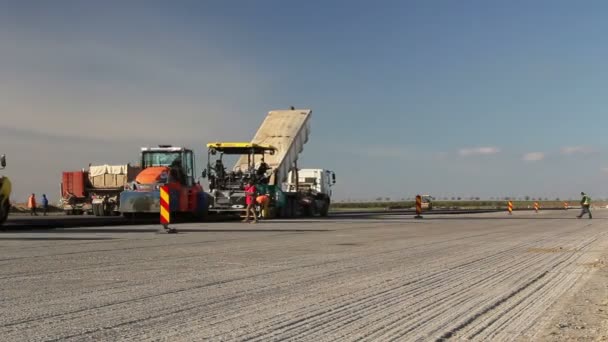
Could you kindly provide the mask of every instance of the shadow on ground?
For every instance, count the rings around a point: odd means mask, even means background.
[[[147,229],[97,228],[70,228],[66,229],[58,228],[39,229],[41,228],[29,229],[15,228],[3,231],[10,234],[21,233],[68,234],[81,233],[107,233],[111,234],[120,233],[165,233],[162,228],[154,229]],[[276,229],[270,228],[266,229],[260,228],[250,229],[246,228],[232,229],[180,228],[175,227],[179,233],[201,233],[206,232],[211,233],[215,232],[228,233],[253,233],[276,232],[290,232],[294,233],[299,232],[330,232],[334,230],[326,229]],[[0,234],[0,240],[23,239],[59,240],[64,239],[72,239],[77,240],[77,237],[69,238],[56,238],[50,237],[46,238],[42,237],[22,238],[2,237]],[[99,240],[112,239],[114,238],[94,237],[81,239]]]
[[[25,241],[47,241],[51,240],[62,241],[86,241],[109,240],[115,240],[115,238],[105,237],[0,237],[0,241],[4,240]]]
[[[580,219],[573,217],[549,217],[545,216],[541,217],[521,217],[507,216],[505,217],[425,217],[421,219],[416,220],[419,221],[447,220],[451,221],[456,220],[472,221],[477,220],[515,220],[590,220],[586,218]],[[413,217],[409,218],[400,218],[389,217],[385,218],[381,219],[389,221],[394,220],[414,219]],[[605,220],[602,218],[596,218],[590,221],[597,220]]]

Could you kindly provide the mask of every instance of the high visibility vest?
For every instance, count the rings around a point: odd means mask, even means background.
[[[590,201],[591,201],[589,196],[585,195],[583,198],[583,205],[587,206],[590,205]]]
[[[31,196],[28,199],[28,208],[35,208],[36,206],[36,202],[35,197]]]

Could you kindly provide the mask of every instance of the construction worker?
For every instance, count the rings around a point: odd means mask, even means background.
[[[181,160],[181,158],[177,158],[171,163],[170,168],[170,175],[172,179],[171,180],[179,183],[183,185],[187,184],[186,183],[186,175],[184,172]]]
[[[258,213],[258,217],[262,219],[264,214],[268,215],[267,210],[268,210],[268,206],[270,199],[268,194],[261,194],[256,197],[256,206]]]
[[[269,165],[264,162],[264,160],[262,160],[259,166],[256,171],[256,176],[259,182],[260,183],[264,184],[268,184],[268,178],[266,175],[267,171],[271,169],[270,168]]]
[[[581,205],[581,214],[576,217],[580,219],[586,213],[589,215],[589,219],[592,219],[592,215],[590,209],[590,205],[591,201],[590,197],[583,192],[581,192],[581,194],[582,198],[580,203]]]
[[[30,210],[31,217],[32,216],[37,216],[36,209],[36,205],[37,207],[35,195],[33,192],[28,199],[28,207]]]
[[[217,159],[214,167],[215,175],[219,180],[224,180],[224,179],[226,175],[226,168],[225,168],[221,159]]]
[[[43,216],[45,216],[47,215],[48,207],[48,200],[45,194],[43,194],[42,197],[42,202]]]
[[[257,223],[258,219],[255,210],[256,194],[257,190],[254,184],[254,180],[249,180],[248,185],[244,187],[246,198],[245,196],[246,204],[246,214],[245,218],[243,222],[249,222],[249,216],[251,212],[253,219],[253,223]]]

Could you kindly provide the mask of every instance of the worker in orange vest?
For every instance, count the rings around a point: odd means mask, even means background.
[[[259,218],[261,218],[268,215],[268,208],[270,197],[266,194],[262,194],[256,197],[256,209]]]
[[[28,199],[28,207],[30,210],[31,217],[32,216],[37,216],[36,209],[36,205],[37,207],[35,195],[33,192],[30,197]]]

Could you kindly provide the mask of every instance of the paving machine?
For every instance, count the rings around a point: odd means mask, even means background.
[[[225,143],[217,142],[208,144],[209,161],[205,176],[210,174],[209,183],[212,198],[210,210],[214,212],[236,212],[245,210],[245,203],[243,186],[250,179],[254,179],[258,194],[268,198],[264,205],[263,216],[267,218],[277,217],[289,217],[317,215],[326,216],[329,210],[331,194],[331,187],[335,182],[335,175],[332,171],[321,169],[310,169],[300,170],[297,165],[298,157],[309,138],[311,110],[293,108],[286,110],[275,110],[269,112],[250,143]],[[226,172],[223,163],[223,155],[238,155],[238,159],[232,170]],[[215,171],[215,162],[211,160],[219,154],[220,165]]]
[[[165,185],[169,187],[170,205],[170,210],[172,217],[179,216],[187,216],[198,219],[203,219],[208,210],[208,197],[199,183],[195,182],[194,171],[194,160],[193,151],[187,148],[168,145],[160,145],[156,147],[145,147],[141,149],[141,171],[136,177],[134,181],[129,183],[120,195],[120,213],[127,217],[131,217],[143,214],[160,214],[160,187]]]
[[[250,180],[256,184],[259,194],[269,193],[268,184],[272,171],[265,161],[266,156],[274,155],[276,148],[270,145],[256,144],[245,142],[214,142],[207,144],[208,160],[207,167],[203,172],[203,177],[207,177],[209,181],[210,205],[209,210],[213,213],[228,213],[241,214],[245,212],[246,208],[244,188]],[[224,165],[225,157],[229,156],[237,156],[247,161],[228,171]],[[271,192],[274,196],[274,188]]]
[[[11,187],[11,183],[8,177],[4,176],[0,176],[0,226],[7,220],[10,209],[10,201]],[[3,154],[0,158],[0,171],[6,167],[6,158]]]

